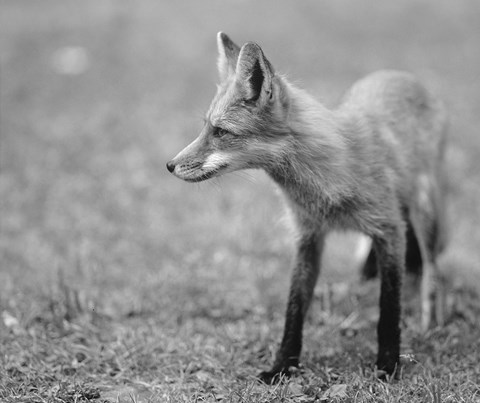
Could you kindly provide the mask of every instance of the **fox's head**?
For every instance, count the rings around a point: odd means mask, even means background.
[[[286,111],[281,78],[276,75],[271,65],[258,45],[251,42],[247,43],[240,48],[223,32],[217,34],[218,54],[218,66],[220,81],[217,92],[206,115],[204,126],[199,136],[173,159],[167,163],[168,170],[179,178],[191,182],[202,181],[225,173],[248,168],[266,168],[278,160],[288,130],[284,124]]]

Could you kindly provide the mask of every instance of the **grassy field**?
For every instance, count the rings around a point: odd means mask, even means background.
[[[480,402],[480,66],[480,3],[471,0],[382,2],[312,1],[145,1],[136,3],[121,1],[2,1],[0,27],[0,124],[0,402],[404,402]],[[447,281],[448,323],[423,334],[418,331],[418,300],[407,286],[402,344],[403,364],[399,381],[381,382],[374,376],[378,283],[360,284],[357,266],[347,251],[352,249],[353,236],[337,235],[331,239],[304,335],[303,367],[292,378],[272,387],[257,383],[255,375],[270,365],[281,335],[293,249],[289,227],[278,192],[261,172],[248,172],[197,185],[182,182],[166,172],[165,163],[198,134],[217,80],[215,33],[222,29],[238,42],[258,41],[275,67],[332,107],[354,80],[380,67],[412,70],[445,100],[453,117],[447,165],[450,179],[449,217],[451,224],[451,243],[440,264]]]

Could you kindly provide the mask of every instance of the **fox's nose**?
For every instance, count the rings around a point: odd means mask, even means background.
[[[166,166],[168,170],[168,171],[172,173],[174,170],[175,169],[175,165],[173,161],[168,161],[170,162],[167,162]]]

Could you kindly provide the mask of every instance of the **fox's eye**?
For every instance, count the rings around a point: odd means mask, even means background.
[[[222,137],[230,133],[229,132],[229,131],[225,129],[220,128],[216,128],[213,133],[215,137]]]

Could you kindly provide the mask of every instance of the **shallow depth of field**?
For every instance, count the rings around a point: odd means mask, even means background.
[[[480,4],[473,1],[412,1],[399,2],[297,1],[83,1],[10,1],[1,2],[0,20],[0,401],[5,402],[421,402],[478,402],[480,398],[480,135]],[[353,81],[379,68],[411,70],[445,100],[451,115],[451,135],[448,153],[450,245],[440,262],[446,290],[447,323],[422,334],[419,330],[419,302],[413,287],[406,283],[400,381],[380,382],[374,371],[379,280],[361,285],[353,235],[337,234],[330,239],[315,297],[305,327],[301,370],[275,386],[260,385],[254,376],[271,364],[281,336],[293,253],[292,232],[278,191],[262,172],[235,173],[197,186],[180,181],[167,172],[164,163],[197,136],[216,84],[216,32],[225,30],[239,45],[252,39],[261,45],[273,66],[332,108]]]

